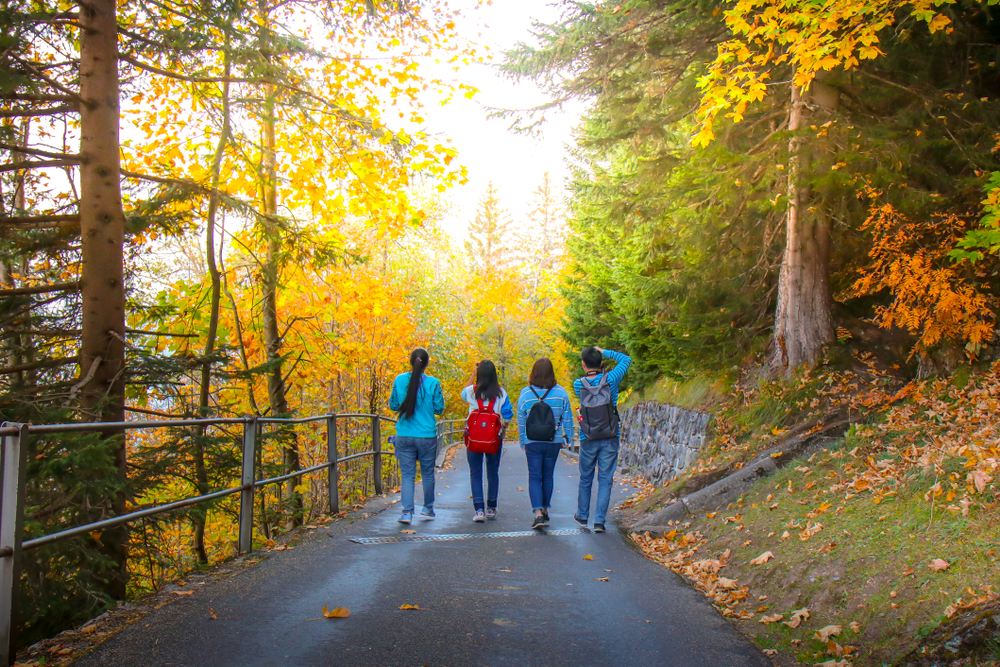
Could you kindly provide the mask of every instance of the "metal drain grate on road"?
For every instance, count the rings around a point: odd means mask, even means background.
[[[362,537],[348,538],[353,542],[366,545],[386,544],[404,542],[430,542],[497,538],[524,537],[544,535],[550,535],[560,536],[586,534],[590,533],[589,529],[576,528],[545,531],[532,530],[524,531],[460,534],[410,535],[387,537]]]

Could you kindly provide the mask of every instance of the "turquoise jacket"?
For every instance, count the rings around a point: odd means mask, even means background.
[[[417,396],[416,406],[412,417],[406,418],[400,417],[396,426],[397,437],[433,438],[437,437],[436,420],[434,416],[444,414],[444,400],[441,384],[436,378],[423,374]],[[397,411],[406,397],[410,379],[412,372],[406,372],[399,375],[395,378],[390,398],[389,404],[390,410]]]

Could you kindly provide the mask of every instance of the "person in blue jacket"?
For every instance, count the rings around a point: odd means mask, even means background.
[[[475,512],[473,518],[473,522],[482,522],[486,519],[495,519],[498,511],[499,467],[503,450],[502,442],[496,453],[488,454],[467,450],[467,460],[469,465],[472,496]],[[476,366],[466,386],[461,393],[461,398],[469,404],[469,414],[478,407],[480,400],[486,408],[492,404],[491,411],[499,415],[506,431],[506,426],[513,417],[513,410],[507,393],[500,385],[495,365],[491,360],[482,360]],[[483,475],[484,461],[486,470],[487,484],[487,495],[484,503],[483,484]]]
[[[437,432],[435,416],[443,414],[444,400],[440,382],[425,373],[429,360],[429,353],[424,348],[416,348],[410,355],[411,371],[398,375],[394,381],[389,403],[389,408],[397,413],[396,438],[395,451],[402,475],[401,490],[402,515],[399,519],[400,523],[409,524],[413,520],[415,484],[418,460],[423,482],[424,500],[421,515],[428,520],[434,518],[435,480],[435,463],[437,451]]]
[[[518,423],[520,444],[526,455],[529,474],[529,496],[535,516],[532,525],[535,529],[548,525],[550,519],[548,513],[554,488],[554,471],[561,448],[569,445],[573,438],[573,414],[568,395],[565,389],[556,383],[553,365],[548,358],[540,358],[533,365],[528,386],[521,391],[518,401]],[[552,441],[532,440],[527,435],[527,422],[532,409],[538,402],[543,402],[551,409],[555,431]]]
[[[632,360],[625,354],[596,347],[587,347],[580,352],[585,376],[574,381],[574,391],[581,400],[581,424],[579,462],[580,475],[577,511],[573,518],[580,524],[586,527],[589,517],[593,482],[596,467],[598,480],[597,503],[593,526],[594,532],[604,532],[619,451],[620,428],[617,424],[617,406],[620,384]],[[595,410],[589,413],[582,395],[585,389],[597,388],[605,381],[609,392],[610,404],[603,410]],[[614,426],[609,436],[598,439],[587,437],[586,433],[595,426],[587,421],[591,413],[601,417],[610,416],[613,410]],[[615,361],[615,367],[605,375],[603,364],[604,359]]]

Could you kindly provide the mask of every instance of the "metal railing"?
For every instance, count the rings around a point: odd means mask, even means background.
[[[383,421],[395,423],[395,419],[373,414],[349,413],[296,418],[273,418],[255,417],[163,420],[34,425],[5,422],[0,426],[0,598],[0,665],[12,666],[16,657],[19,586],[23,552],[72,538],[239,493],[238,553],[246,553],[252,550],[255,489],[324,470],[328,470],[327,491],[330,514],[340,512],[339,464],[371,455],[374,492],[379,495],[383,494],[382,455],[393,456],[395,451],[382,451],[381,425]],[[28,438],[33,434],[43,435],[82,432],[107,432],[192,426],[216,426],[243,424],[241,455],[241,485],[144,509],[23,541]],[[271,478],[257,480],[255,470],[258,438],[262,424],[295,425],[326,422],[327,462]],[[338,456],[337,419],[371,419],[372,450],[343,456]],[[442,446],[446,431],[450,441],[455,433],[454,422],[465,420],[445,420],[437,424],[438,448]]]

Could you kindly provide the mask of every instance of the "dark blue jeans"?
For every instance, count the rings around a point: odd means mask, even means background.
[[[554,469],[558,459],[561,447],[559,443],[529,442],[525,446],[529,477],[529,496],[533,510],[548,509],[551,505],[554,483]]]
[[[579,457],[580,476],[577,513],[580,518],[585,520],[589,517],[593,482],[596,468],[598,481],[597,504],[594,522],[604,524],[609,507],[614,474],[616,469],[619,452],[619,437],[601,440],[585,440],[580,444]]]
[[[495,454],[486,454],[478,452],[467,451],[467,458],[470,470],[470,477],[474,508],[478,511],[483,510],[487,507],[494,510],[497,506],[499,487],[499,477],[498,472],[503,449],[502,445]],[[487,500],[484,505],[483,480],[483,469],[485,461],[487,481]]]

